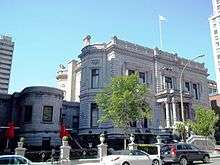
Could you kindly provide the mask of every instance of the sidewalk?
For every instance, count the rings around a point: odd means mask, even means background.
[[[215,152],[208,153],[210,154],[210,158],[220,158],[220,151],[218,150],[213,151]]]
[[[79,164],[88,165],[98,165],[100,161],[99,159],[78,159],[76,160],[72,160],[71,163],[75,165],[81,165]]]

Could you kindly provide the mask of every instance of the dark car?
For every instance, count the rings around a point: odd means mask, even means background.
[[[203,161],[204,163],[208,163],[210,159],[209,153],[205,151],[201,150],[193,145],[184,143],[178,143],[176,144],[168,144],[161,146],[161,158],[164,164],[169,163],[180,163],[178,164],[183,165],[192,164],[193,162],[194,161]]]

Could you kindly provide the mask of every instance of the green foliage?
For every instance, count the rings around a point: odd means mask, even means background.
[[[126,129],[129,127],[131,122],[140,120],[141,119],[149,118],[150,114],[150,109],[147,100],[148,89],[146,85],[145,84],[141,84],[140,85],[139,80],[137,75],[129,75],[131,76],[126,76],[114,77],[112,80],[110,85],[104,88],[101,92],[96,95],[96,104],[97,102],[99,108],[102,110],[103,114],[100,119],[99,122],[105,122],[111,120],[116,127]]]
[[[176,130],[179,134],[185,143],[186,139],[186,135],[187,133],[186,126],[189,125],[185,122],[178,122],[175,127]]]
[[[189,125],[193,132],[198,135],[207,136],[213,135],[215,130],[214,129],[215,125],[218,120],[218,116],[215,113],[211,108],[206,108],[201,106],[196,109],[196,114],[195,121],[189,121]]]
[[[64,141],[68,141],[69,139],[69,137],[67,136],[63,136],[62,140]]]
[[[146,152],[151,155],[157,155],[158,153],[158,146],[153,144],[138,144],[137,149],[142,150]]]

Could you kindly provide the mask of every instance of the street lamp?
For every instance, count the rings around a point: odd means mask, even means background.
[[[180,95],[181,109],[182,120],[184,123],[185,119],[184,112],[183,100],[182,85],[182,77],[185,70],[188,65],[193,61],[197,59],[206,56],[204,55],[200,55],[188,61],[183,68],[180,75]]]

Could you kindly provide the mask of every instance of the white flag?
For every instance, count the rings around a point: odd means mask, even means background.
[[[159,20],[162,21],[166,21],[167,19],[163,16],[159,15]]]

